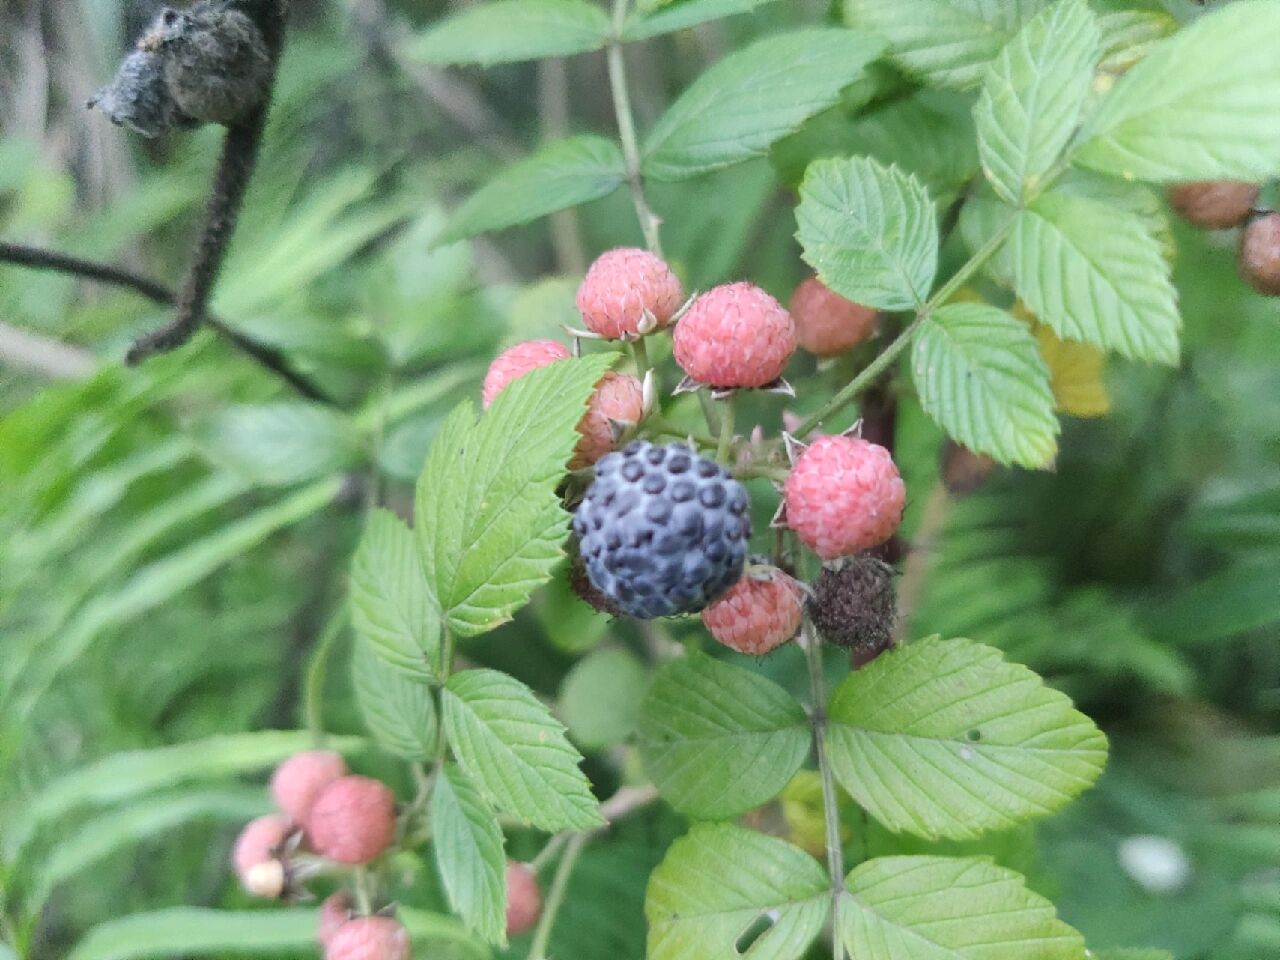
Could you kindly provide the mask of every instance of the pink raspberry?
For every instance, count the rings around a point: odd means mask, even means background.
[[[244,889],[251,895],[274,898],[283,892],[285,881],[284,867],[279,857],[280,851],[292,828],[288,820],[279,814],[269,814],[251,821],[242,829],[233,848],[232,865]]]
[[[317,750],[297,753],[278,766],[272,777],[270,789],[277,806],[294,824],[304,824],[318,792],[331,782],[347,773],[345,761],[337,752]]]
[[[684,295],[680,282],[662,259],[644,250],[633,248],[619,248],[604,253],[592,263],[577,293],[576,303],[587,329],[608,339],[638,336],[646,309],[652,315],[658,328],[665,327],[683,302]]]
[[[830,289],[815,277],[804,280],[795,290],[788,306],[795,325],[797,341],[802,348],[819,357],[833,356],[849,351],[866,340],[874,330],[877,314],[875,310],[844,298]]]
[[[542,897],[536,874],[528,865],[508,860],[506,872],[507,898],[506,931],[508,937],[517,935],[532,929],[538,921],[542,907]]]
[[[317,939],[322,945],[327,945],[341,927],[345,925],[352,917],[350,895],[344,891],[338,891],[331,895],[322,902],[319,912],[318,922]]]
[[[774,568],[759,575],[750,571],[722,597],[703,610],[701,616],[705,626],[719,642],[740,653],[756,656],[766,654],[791,639],[799,628],[803,615],[803,594],[798,582],[781,570]]]
[[[614,438],[610,421],[638,423],[644,414],[643,386],[640,380],[631,375],[607,372],[598,383],[588,405],[588,409],[576,427],[581,436],[569,465],[571,469],[577,469],[594,463],[613,448]]]
[[[338,929],[325,945],[324,960],[411,960],[411,943],[408,933],[402,925],[393,918],[377,915],[356,917],[349,920]]]
[[[697,298],[677,324],[674,335],[674,353],[678,364],[694,381],[720,388],[742,388],[761,387],[779,378],[796,346],[795,327],[790,315],[773,297],[751,283],[740,282],[716,287]]]
[[[881,545],[892,535],[900,523],[905,501],[905,486],[888,450],[867,440],[842,436],[826,436],[816,440],[798,457],[787,479],[784,490],[786,521],[804,543],[826,561]]]
[[[490,365],[482,384],[482,406],[486,410],[508,384],[533,370],[570,357],[570,350],[559,342],[548,340],[533,340],[519,343],[502,352]]]
[[[322,789],[316,798],[306,824],[306,832],[312,848],[318,853],[338,862],[353,864],[364,864],[376,859],[392,842],[395,832],[395,799],[391,790],[384,784],[372,778],[352,775],[336,779]]]

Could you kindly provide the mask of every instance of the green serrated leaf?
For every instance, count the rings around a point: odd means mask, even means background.
[[[366,727],[380,746],[389,753],[407,760],[427,760],[435,755],[438,743],[437,718],[430,687],[423,681],[408,676],[382,659],[367,640],[357,637],[354,646],[352,662],[352,676],[354,691]]]
[[[438,243],[447,243],[484,233],[530,222],[545,215],[609,195],[625,180],[625,166],[618,144],[600,137],[581,135],[548,144],[530,156],[500,172],[474,194],[455,212],[438,238]]]
[[[842,682],[831,699],[827,745],[836,777],[850,794],[883,825],[926,837],[964,839],[1053,812],[1093,783],[1106,761],[1107,738],[1062,694],[1045,686],[1039,677],[1023,666],[1006,662],[999,650],[962,639],[945,641],[934,636],[883,655]]]
[[[649,680],[645,667],[636,657],[624,649],[612,648],[596,652],[586,657],[573,667],[565,678],[559,698],[559,711],[572,738],[585,749],[594,750],[616,745],[629,737],[637,724],[641,702]]]
[[[1052,0],[844,0],[845,19],[850,25],[871,30],[889,39],[893,60],[907,72],[919,76],[931,85],[961,88],[977,86],[985,68],[1023,24],[1049,5]]]
[[[277,403],[229,406],[196,428],[196,441],[209,459],[257,483],[267,485],[288,485],[336,473],[352,462],[358,449],[351,422],[330,408],[299,401],[286,401]]]
[[[979,100],[973,108],[983,169],[998,193],[1015,204],[1038,193],[1045,174],[1050,170],[1074,132],[1082,108],[1089,93],[1100,42],[1099,26],[1083,0],[1061,0],[1029,21],[1004,48],[986,72]]]
[[[1057,918],[1052,903],[1027,889],[1021,875],[982,859],[927,856],[902,856],[871,859],[856,867],[846,878],[847,897],[842,897],[838,909],[837,929],[849,954],[859,960],[989,960],[996,957],[1042,960],[1084,960],[1088,956],[1082,936]]]
[[[772,143],[799,127],[804,120],[834,103],[841,89],[856,80],[883,49],[883,42],[869,35],[839,28],[811,28],[767,37],[726,57],[699,77],[660,118],[648,136],[643,149],[645,175],[664,180],[685,179],[765,154]]]
[[[1099,13],[1097,18],[1101,36],[1101,58],[1100,69],[1106,72],[1119,74],[1129,69],[1146,55],[1155,43],[1177,31],[1179,22],[1166,12],[1151,10],[1113,10]]]
[[[1146,231],[1156,239],[1163,257],[1171,263],[1175,260],[1176,246],[1173,224],[1168,205],[1163,195],[1155,189],[1143,183],[1119,180],[1084,168],[1071,168],[1053,184],[1053,192],[1085,197],[1130,212],[1141,220]]]
[[[385,510],[375,510],[371,514],[352,563],[350,587],[353,624],[357,633],[381,659],[391,666],[419,679],[431,680],[440,673],[441,615],[426,579],[413,534],[397,516]]]
[[[831,903],[830,883],[823,868],[806,853],[784,841],[727,824],[700,824],[670,846],[662,863],[652,872],[646,892],[645,914],[649,924],[648,960],[741,960],[738,942],[752,931],[763,917],[772,924],[750,945],[750,960],[799,960],[827,920]]]
[[[414,59],[428,63],[449,64],[475,63],[485,65],[575,54],[601,49],[606,44],[610,29],[608,18],[599,7],[579,0],[496,0],[468,8],[444,20],[420,36],[410,49]]]
[[[777,683],[739,667],[698,654],[671,662],[659,672],[642,704],[639,731],[640,748],[645,768],[665,799],[684,814],[701,819],[725,819],[764,803],[779,793],[809,754],[811,734],[804,708]]]
[[[1172,365],[1178,363],[1180,319],[1169,268],[1158,243],[1139,218],[1128,211],[1080,195],[1054,192],[1043,194],[1019,214],[1004,252],[1018,293],[1035,315],[1063,339],[1089,342],[1128,356]]]
[[[654,5],[659,8],[651,12],[641,8],[629,16],[623,27],[622,36],[624,41],[632,42],[650,38],[688,28],[698,24],[750,12],[756,8],[775,0],[685,0],[677,4],[667,3]]]
[[[799,227],[797,234],[805,259],[829,288],[856,302],[886,310],[917,309],[927,297],[935,276],[938,256],[938,235],[934,207],[925,188],[916,178],[863,156],[846,159],[825,159],[811,163],[800,189],[800,203],[795,213]]]
[[[1275,173],[1280,152],[1280,118],[1274,106],[1280,101],[1280,59],[1273,54],[1280,45],[1280,4],[1270,0],[1240,0],[1207,15],[1157,45],[1118,81],[1084,125],[1073,157],[1082,164],[1122,178],[1162,182],[1227,178],[1259,181]]]
[[[494,806],[544,830],[584,829],[603,823],[588,782],[578,766],[583,758],[565,737],[565,729],[523,683],[496,670],[478,669],[454,674],[447,683],[442,698],[443,719],[449,744],[463,769],[474,779],[481,792]]]
[[[1046,466],[1054,457],[1059,429],[1048,370],[1029,328],[1005,312],[985,304],[959,303],[943,306],[931,314],[916,333],[912,355],[913,376],[921,404],[933,420],[966,448],[990,455],[1003,464],[1015,463],[1033,468]]]
[[[510,384],[477,423],[470,402],[465,402],[442,424],[416,488],[415,530],[427,580],[433,587],[449,627],[461,635],[472,635],[488,631],[506,620],[551,573],[564,554],[569,518],[555,492],[577,440],[576,426],[594,386],[617,356],[610,353],[560,361],[533,371]]]
[[[504,838],[496,819],[471,780],[455,765],[449,764],[440,770],[433,791],[431,805],[432,838],[437,866],[451,907],[471,929],[492,943],[505,945],[507,897],[505,874]]]

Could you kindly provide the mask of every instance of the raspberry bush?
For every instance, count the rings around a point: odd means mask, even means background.
[[[1279,292],[1280,1],[1167,5],[1099,0],[850,0],[834,5],[741,0],[494,0],[458,6],[407,35],[389,33],[382,4],[352,4],[372,64],[398,64],[472,141],[495,140],[535,86],[546,136],[535,153],[478,179],[465,152],[438,168],[429,210],[399,202],[421,186],[408,133],[387,166],[354,171],[291,218],[251,201],[228,270],[207,306],[126,274],[0,244],[4,259],[114,281],[181,310],[301,396],[283,401],[200,346],[28,402],[0,431],[0,475],[36,491],[15,501],[0,620],[18,639],[1,666],[0,760],[14,769],[0,841],[0,958],[318,955],[334,960],[408,960],[409,956],[681,960],[1228,960],[1280,955],[1275,873],[1275,480],[1255,481],[1275,449],[1271,364],[1280,359],[1272,298]],[[233,25],[273,78],[281,42],[255,35],[254,18],[284,0],[201,0],[185,20],[164,10],[94,103],[113,120],[149,137],[197,126],[166,92]],[[178,880],[144,884],[109,915],[79,884],[174,830]],[[308,51],[316,79],[284,57],[269,148],[311,104],[306,82],[343,84],[329,49]],[[135,495],[163,505],[121,525],[82,561],[52,545]],[[1236,353],[1215,338],[1204,300],[1244,304]],[[1214,261],[1212,297],[1181,276],[1185,246]],[[267,150],[261,176],[288,197],[298,171]],[[81,748],[82,732],[115,710],[134,724]],[[557,275],[533,281],[549,253],[533,235],[550,216]],[[1238,644],[1230,664],[1207,660],[1209,642]],[[279,658],[257,642],[274,630],[290,636]],[[343,112],[374,116],[363,87]],[[223,249],[199,273],[208,299]],[[115,457],[78,487],[75,468]],[[258,135],[270,97],[252,90]],[[295,616],[277,597],[306,596]]]

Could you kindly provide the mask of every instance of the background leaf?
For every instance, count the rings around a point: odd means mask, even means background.
[[[926,300],[937,269],[938,239],[934,208],[926,190],[917,179],[868,158],[856,157],[844,160],[826,159],[811,164],[802,183],[796,216],[799,227],[797,234],[805,259],[829,288],[858,303],[888,310],[915,309]]]
[[[811,733],[804,707],[773,681],[704,655],[694,654],[667,664],[657,675],[641,706],[640,747],[646,771],[667,801],[687,816],[705,819],[725,819],[764,803],[780,792],[810,752]]]
[[[942,640],[934,636],[883,655],[839,684],[829,704],[828,747],[836,779],[869,813],[889,828],[931,838],[968,838],[1053,812],[1094,782],[1106,761],[1106,737],[1062,694],[1048,688],[1029,669],[1005,661],[999,651],[968,640]]]
[[[624,741],[632,734],[639,716],[641,702],[649,682],[649,677],[642,663],[626,649],[610,648],[597,651],[579,661],[566,676],[560,693],[559,712],[572,738],[585,749],[594,750],[615,745]]]
[[[268,404],[230,406],[199,426],[196,432],[197,442],[211,460],[257,483],[267,485],[288,485],[333,474],[349,465],[357,455],[357,442],[351,422],[329,408],[313,403],[286,401]]]
[[[544,830],[583,829],[603,823],[588,782],[577,766],[583,758],[564,736],[564,728],[521,682],[496,670],[467,670],[451,676],[444,690],[442,706],[449,744],[460,764],[494,806]]]
[[[655,11],[646,13],[642,8],[629,15],[622,31],[622,38],[627,41],[637,41],[684,29],[703,23],[739,14],[747,13],[773,0],[683,0],[683,2],[663,4]]]
[[[1033,337],[1024,325],[1002,310],[984,304],[956,303],[934,310],[915,335],[912,353],[913,376],[923,409],[956,440],[973,451],[988,454],[1003,463],[1016,463],[1030,467],[1044,467],[1053,459],[1058,431],[1048,371]]]
[[[507,896],[502,832],[492,812],[482,799],[475,786],[456,765],[446,765],[438,773],[431,800],[432,839],[437,865],[451,906],[469,927],[491,942],[505,945]]]
[[[881,54],[883,42],[866,34],[838,28],[812,28],[770,36],[724,58],[691,84],[660,118],[645,140],[643,168],[647,176],[670,181],[694,176],[765,154],[771,144],[835,101],[841,89],[858,78],[867,64]]]
[[[1057,918],[1052,903],[1026,889],[1022,876],[983,859],[924,856],[879,857],[860,864],[847,877],[846,888],[851,896],[842,900],[838,913],[839,934],[851,956],[864,960],[978,960],[999,956],[1056,960],[1084,960],[1088,956],[1082,936]]]
[[[822,867],[812,857],[784,841],[727,824],[701,824],[671,845],[662,863],[652,872],[647,889],[645,912],[650,926],[648,960],[733,960],[743,955],[736,944],[765,915],[773,924],[749,946],[751,960],[798,960],[818,933],[831,910],[830,883]]]
[[[484,65],[582,53],[603,48],[610,30],[608,18],[598,6],[578,0],[493,0],[467,9],[444,20],[420,36],[411,49],[415,58],[424,62],[446,64],[478,63]]]
[[[374,650],[369,642],[357,637],[354,644],[352,663],[353,686],[365,725],[383,750],[406,760],[426,760],[435,756],[438,743],[437,719],[430,686],[424,682],[410,677],[386,663]]]

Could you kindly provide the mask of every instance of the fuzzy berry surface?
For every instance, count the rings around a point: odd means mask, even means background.
[[[829,357],[844,353],[866,341],[876,329],[877,311],[849,300],[831,290],[817,278],[805,279],[794,291],[788,306],[794,325],[799,346],[818,357]]]
[[[1205,229],[1228,229],[1243,223],[1256,203],[1261,190],[1257,184],[1231,180],[1185,182],[1174,185],[1168,192],[1170,204],[1183,219],[1195,226]]]
[[[868,555],[854,556],[837,568],[825,568],[814,582],[808,606],[812,622],[825,641],[864,654],[874,654],[890,646],[896,619],[896,600],[893,582],[894,570],[888,564]]]
[[[318,853],[338,862],[350,864],[365,864],[377,858],[393,841],[395,830],[394,794],[386,785],[372,778],[353,775],[339,778],[326,786],[318,795],[306,823],[306,832],[312,848]]]
[[[408,960],[411,956],[411,943],[408,933],[402,925],[393,918],[382,916],[363,916],[350,919],[337,930],[325,945],[324,960]]]
[[[900,524],[905,503],[905,486],[888,450],[864,439],[842,436],[826,436],[815,440],[797,459],[785,483],[784,499],[787,524],[811,550],[826,561],[869,549],[888,540]]]
[[[541,368],[559,360],[570,358],[571,353],[565,345],[553,340],[532,340],[518,343],[499,354],[491,363],[482,384],[482,407],[487,409],[507,385],[535,369]]]
[[[289,758],[277,767],[271,779],[270,790],[277,807],[295,824],[305,823],[315,798],[322,789],[334,780],[347,774],[347,766],[341,755],[332,751],[317,750],[298,753]]]
[[[587,410],[577,427],[580,437],[568,466],[573,470],[595,463],[614,448],[614,436],[612,422],[636,424],[644,415],[643,383],[634,376],[610,371],[606,373],[598,383],[589,401]]]
[[[655,329],[665,327],[682,304],[685,296],[680,282],[662,259],[647,251],[636,248],[619,248],[605,252],[593,262],[577,292],[576,303],[588,330],[608,339],[637,336],[647,310],[657,323]]]
[[[232,865],[242,885],[250,894],[273,896],[280,892],[262,888],[262,879],[270,875],[262,867],[277,861],[279,851],[293,828],[288,819],[280,814],[269,814],[250,821],[241,831],[237,838],[232,853]]]
[[[771,569],[763,572],[750,571],[722,597],[704,609],[701,616],[705,626],[718,642],[740,653],[755,656],[766,654],[790,640],[796,633],[803,617],[803,593],[798,582],[781,570]]]
[[[780,378],[796,346],[796,332],[791,316],[779,302],[759,287],[745,281],[713,288],[697,298],[677,324],[674,335],[674,352],[677,363],[693,381],[719,388],[752,388],[764,386]]]
[[[507,892],[506,933],[509,938],[531,930],[536,924],[542,911],[543,900],[536,873],[526,864],[508,861],[505,876]]]
[[[323,901],[319,910],[317,932],[317,940],[323,945],[327,944],[344,924],[352,918],[352,905],[350,895],[344,891],[339,891],[332,894]]]
[[[1241,233],[1238,257],[1238,268],[1241,274],[1258,292],[1271,296],[1280,296],[1280,213],[1271,212],[1252,220]]]
[[[700,456],[681,443],[662,446],[638,440],[598,461],[595,479],[575,513],[573,525],[590,582],[624,613],[643,619],[699,611],[733,585],[741,576],[750,534],[747,492],[721,465]]]

